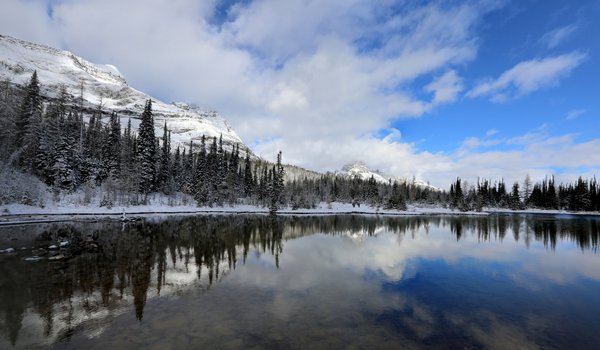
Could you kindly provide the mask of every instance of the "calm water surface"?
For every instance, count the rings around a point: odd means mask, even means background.
[[[509,216],[475,217],[369,217],[343,216],[270,218],[265,216],[196,216],[146,219],[136,223],[98,222],[0,227],[0,249],[15,248],[15,253],[0,253],[0,349],[39,348],[74,349],[179,349],[196,348],[235,349],[293,348],[420,349],[600,349],[600,220],[596,218]],[[47,249],[64,241],[63,249]]]

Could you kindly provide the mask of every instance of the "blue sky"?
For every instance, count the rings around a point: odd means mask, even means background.
[[[600,23],[594,20],[600,13],[600,3],[596,1],[585,2],[543,1],[523,1],[488,15],[480,35],[480,45],[477,59],[458,70],[462,76],[472,84],[485,77],[496,77],[521,61],[577,51],[588,54],[587,59],[566,77],[558,82],[528,95],[497,104],[484,98],[472,99],[462,97],[453,104],[444,106],[422,118],[396,122],[393,126],[401,130],[404,138],[418,144],[420,148],[435,151],[447,151],[458,147],[465,138],[473,136],[484,137],[489,130],[496,130],[494,137],[513,137],[536,130],[542,130],[551,135],[575,133],[580,140],[590,140],[600,135],[600,119],[598,115],[600,66],[596,63],[600,52],[600,40],[592,40],[600,31]],[[569,34],[550,48],[547,41],[550,33],[567,27]]]
[[[282,149],[285,161],[320,171],[335,170],[352,161],[361,160],[392,175],[421,178],[444,188],[458,175],[472,182],[478,177],[519,181],[529,174],[535,179],[554,174],[562,181],[600,173],[600,120],[599,116],[600,42],[596,37],[600,30],[600,2],[596,0],[569,1],[539,0],[423,1],[371,0],[128,0],[4,0],[0,5],[0,33],[69,50],[93,62],[116,64],[131,86],[166,101],[185,101],[214,108],[223,114],[241,137],[260,155],[270,159]]]

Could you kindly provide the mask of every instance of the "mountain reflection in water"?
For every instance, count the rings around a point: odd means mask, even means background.
[[[599,220],[592,218],[563,218],[519,216],[454,217],[371,217],[349,216],[279,217],[230,215],[218,216],[170,217],[125,224],[109,222],[0,227],[0,249],[26,247],[11,254],[0,254],[0,348],[52,347],[67,348],[89,347],[92,340],[97,348],[110,347],[110,340],[131,348],[164,342],[177,347],[337,347],[354,344],[360,347],[397,347],[399,342],[410,347],[466,348],[557,347],[578,343],[577,348],[593,348],[600,344],[593,328],[600,328],[600,296]],[[66,259],[30,261],[33,248],[47,247],[62,240],[70,243],[61,253]],[[573,320],[574,324],[551,323],[558,319]],[[123,338],[123,329],[140,333]],[[184,335],[175,335],[177,329],[188,329]],[[204,329],[194,334],[193,323]]]

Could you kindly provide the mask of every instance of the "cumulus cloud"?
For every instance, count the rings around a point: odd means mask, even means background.
[[[450,67],[474,59],[477,47],[474,37],[474,28],[481,16],[495,7],[484,2],[445,6],[435,3],[417,6],[394,1],[375,4],[367,0],[287,1],[260,0],[237,3],[229,8],[224,18],[216,19],[216,2],[152,0],[148,1],[87,0],[78,2],[59,2],[52,5],[52,17],[45,29],[35,32],[49,32],[60,38],[63,47],[96,62],[116,64],[132,85],[166,100],[183,100],[213,107],[222,112],[248,144],[283,138],[293,147],[297,139],[342,133],[346,136],[369,133],[389,126],[391,120],[421,116],[436,105],[454,100],[461,89],[460,79]],[[447,72],[424,88],[434,96],[429,100],[421,100],[412,95],[408,86],[416,79],[442,71]],[[15,35],[32,40],[49,41],[12,30]],[[45,3],[37,2],[40,13],[45,13]],[[12,6],[7,6],[5,12],[12,12]],[[456,18],[450,22],[443,18]]]
[[[521,62],[503,73],[496,79],[480,83],[467,93],[467,96],[472,98],[484,96],[488,96],[493,101],[502,101],[512,98],[516,98],[546,87],[558,84],[560,79],[570,74],[571,71],[582,63],[586,58],[585,54],[577,52],[539,59],[534,59]]]
[[[517,176],[547,172],[551,164],[600,164],[592,155],[586,162],[580,153],[598,145],[565,140],[550,153],[534,147],[544,140],[535,140],[512,151],[494,153],[480,144],[469,151],[428,152],[400,139],[400,133],[394,130],[382,140],[381,130],[391,130],[392,122],[404,118],[417,118],[442,104],[458,101],[465,83],[457,71],[476,58],[479,40],[478,28],[485,15],[503,5],[495,1],[410,3],[402,1],[336,0],[281,1],[273,0],[235,1],[226,9],[219,1],[165,0],[137,0],[27,1],[5,0],[0,3],[0,31],[6,34],[67,49],[93,62],[115,64],[132,86],[166,101],[186,101],[215,108],[223,114],[238,133],[257,154],[272,159],[278,150],[284,150],[284,161],[317,170],[335,170],[349,162],[360,159],[393,175],[418,176],[444,188],[454,176]],[[501,75],[498,79],[482,83],[469,92],[468,96],[517,97],[556,83],[586,59],[585,54],[574,53],[522,62]]]

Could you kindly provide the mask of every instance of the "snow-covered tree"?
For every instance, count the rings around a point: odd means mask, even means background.
[[[143,112],[139,129],[138,144],[138,150],[140,186],[140,192],[147,193],[154,191],[156,188],[156,145],[154,127],[154,123],[152,111],[152,104],[151,100],[148,100],[145,106],[144,112]]]

